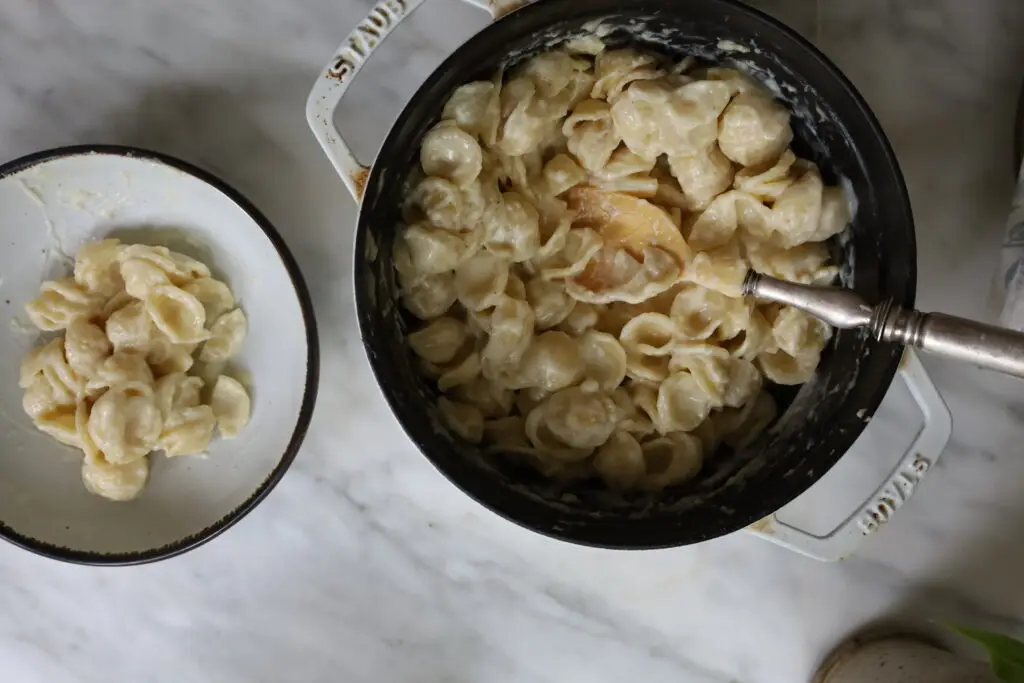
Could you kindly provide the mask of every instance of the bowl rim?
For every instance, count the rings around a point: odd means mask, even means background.
[[[276,251],[290,279],[299,303],[306,332],[307,352],[307,370],[303,397],[295,427],[287,446],[276,466],[253,493],[239,505],[218,520],[195,533],[173,542],[142,551],[108,553],[67,548],[20,534],[0,521],[0,537],[16,546],[41,556],[73,564],[96,566],[126,566],[148,564],[180,555],[199,547],[223,533],[252,511],[280,481],[295,459],[308,431],[317,397],[319,380],[319,350],[317,326],[311,296],[297,263],[277,229],[243,194],[212,173],[173,156],[134,146],[107,144],[84,144],[58,147],[31,153],[0,165],[0,180],[42,163],[58,159],[92,154],[124,157],[155,162],[187,174],[214,188],[244,211],[261,229]]]

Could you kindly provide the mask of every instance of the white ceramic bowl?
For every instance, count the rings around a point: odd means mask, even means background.
[[[130,564],[164,559],[198,546],[236,523],[276,485],[295,457],[310,422],[318,383],[318,351],[315,321],[308,291],[294,260],[275,229],[244,197],[210,174],[175,159],[138,149],[103,146],[64,148],[34,154],[0,166],[0,346],[0,535],[24,548],[58,559],[90,564]],[[60,253],[73,254],[83,243],[110,235],[126,242],[160,244],[201,259],[230,286],[249,319],[249,334],[236,363],[252,393],[251,422],[236,440],[214,439],[207,457],[151,457],[150,483],[139,498],[129,503],[112,503],[86,492],[80,478],[81,453],[37,431],[22,408],[17,374],[22,355],[41,340],[24,316],[24,304],[37,296],[41,281],[69,273]]]

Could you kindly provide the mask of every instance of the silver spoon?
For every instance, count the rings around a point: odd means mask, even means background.
[[[926,313],[902,308],[889,299],[874,306],[869,305],[857,294],[847,289],[796,284],[754,272],[748,271],[742,287],[744,295],[793,306],[837,328],[848,329],[866,326],[874,337],[880,341],[900,343],[930,353],[988,368],[1024,379],[1024,334],[1003,328],[940,313]]]

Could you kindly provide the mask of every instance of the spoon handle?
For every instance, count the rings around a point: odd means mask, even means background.
[[[813,286],[793,283],[749,271],[743,284],[743,293],[762,299],[790,305],[806,312],[835,327],[847,329],[866,326],[875,338],[881,341],[900,343],[932,354],[966,362],[1024,379],[1024,334],[1003,328],[940,313],[926,313],[904,309],[887,300],[873,307],[852,291],[838,288]]]

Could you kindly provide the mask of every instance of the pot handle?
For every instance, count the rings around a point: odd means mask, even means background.
[[[913,494],[925,474],[932,468],[944,449],[951,435],[952,423],[950,412],[917,356],[911,349],[905,349],[899,372],[921,410],[925,421],[921,430],[884,482],[867,499],[860,507],[830,532],[821,536],[813,534],[781,521],[775,513],[746,528],[748,532],[811,558],[823,561],[837,561],[851,555],[861,544],[865,538],[882,527]]]
[[[358,160],[338,129],[334,119],[338,105],[367,60],[401,21],[410,15],[426,0],[380,0],[343,42],[319,76],[307,100],[306,119],[314,135],[344,183],[357,202],[361,201],[370,167]],[[495,20],[522,6],[529,4],[531,0],[462,0],[467,3],[488,11]]]

